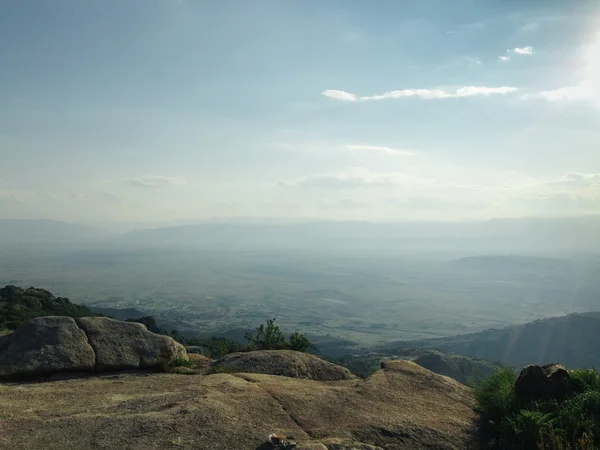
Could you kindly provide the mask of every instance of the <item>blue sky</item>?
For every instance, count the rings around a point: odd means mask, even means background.
[[[378,220],[446,220],[600,213],[600,9],[595,1],[515,0],[330,1],[228,0],[217,2],[194,0],[0,0],[0,218],[45,218],[89,222],[130,221],[192,221],[215,217],[285,217]]]

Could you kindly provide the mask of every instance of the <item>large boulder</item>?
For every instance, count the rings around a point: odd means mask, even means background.
[[[568,392],[568,383],[570,375],[567,369],[559,364],[547,364],[543,366],[533,365],[529,365],[521,371],[515,383],[515,391],[518,397],[524,400],[549,399],[554,399],[563,397]]]
[[[270,374],[295,378],[303,378],[321,381],[328,381],[347,380],[356,378],[346,368],[324,361],[312,355],[289,350],[265,350],[230,354],[215,361],[211,366],[212,372],[226,372]]]
[[[67,372],[99,372],[138,369],[165,370],[178,360],[188,360],[185,348],[170,337],[151,333],[141,323],[123,322],[103,317],[92,317],[76,319],[69,317],[55,317],[51,316],[33,319],[24,323],[12,333],[0,337],[0,379],[13,379]]]
[[[93,371],[95,366],[95,353],[89,343],[86,335],[77,325],[74,319],[70,317],[57,317],[51,316],[29,320],[12,333],[0,337],[0,378],[8,379],[29,376],[36,376],[49,374],[57,372]]]
[[[152,333],[143,324],[132,322],[123,322],[103,317],[88,317],[76,319],[77,324],[85,333],[96,355],[96,371],[100,372],[105,371],[135,369],[153,369],[164,370],[178,360],[188,360],[187,353],[184,347],[175,341],[171,337]]]

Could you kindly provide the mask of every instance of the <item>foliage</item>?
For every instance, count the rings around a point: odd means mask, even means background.
[[[277,325],[274,324],[275,319],[268,319],[266,326],[262,323],[256,330],[256,336],[251,332],[247,332],[245,337],[250,347],[254,349],[263,350],[271,350],[282,349],[286,347],[286,339],[284,334]]]
[[[595,391],[600,391],[600,373],[593,369],[577,369],[572,372],[570,378],[570,384],[574,392],[581,393],[592,390]]]
[[[256,330],[256,335],[252,332],[247,332],[245,336],[250,350],[293,350],[301,352],[305,352],[313,346],[308,339],[303,333],[295,332],[287,339],[279,327],[274,323],[276,319],[267,319],[267,324],[261,324]]]
[[[176,359],[172,361],[169,365],[171,367],[178,367],[195,368],[195,364],[192,360],[184,359],[180,358],[182,359]]]
[[[502,368],[474,388],[481,417],[480,432],[487,449],[504,449],[509,448],[519,450],[537,449],[546,450],[589,450],[600,447],[600,375],[596,370],[584,369],[572,371],[569,381],[569,392],[566,398],[557,398],[545,401],[527,401],[519,399],[513,387],[518,374],[512,369]]]
[[[56,297],[46,290],[34,288],[23,289],[15,286],[10,285],[0,289],[0,329],[7,329],[14,330],[23,322],[37,317],[50,316],[61,316],[80,317],[95,316],[87,307],[72,303],[66,298]]]

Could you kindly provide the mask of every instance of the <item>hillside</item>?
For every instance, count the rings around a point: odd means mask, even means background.
[[[5,329],[14,329],[23,322],[28,319],[45,316],[59,316],[82,317],[90,316],[94,315],[91,310],[84,306],[71,303],[67,298],[56,297],[51,293],[43,289],[31,288],[25,289],[14,286],[7,286],[0,289],[0,330]]]
[[[343,249],[384,252],[388,251],[425,249],[470,251],[476,249],[480,251],[516,251],[581,250],[600,249],[596,231],[600,225],[600,216],[583,216],[568,218],[532,218],[502,219],[474,222],[399,222],[377,223],[354,221],[313,221],[284,223],[269,221],[252,223],[236,222],[216,222],[136,230],[116,237],[115,241],[125,245],[144,244],[209,248],[245,250],[304,249],[310,248],[322,250]]]
[[[512,255],[489,255],[485,256],[472,256],[459,258],[450,263],[453,268],[474,273],[484,274],[488,276],[491,274],[496,277],[501,276],[526,276],[532,273],[537,275],[541,273],[547,276],[557,274],[566,271],[572,271],[578,269],[569,261],[564,259],[543,257]]]
[[[384,345],[378,350],[385,354],[401,353],[403,349],[416,347],[436,349],[442,352],[463,355],[495,361],[518,367],[533,363],[542,364],[552,361],[559,361],[571,368],[600,367],[600,313],[582,313],[540,320],[520,325],[445,338],[430,339],[406,342],[396,342]]]
[[[189,375],[137,373],[59,380],[38,384],[0,384],[4,406],[0,409],[0,447],[15,449],[45,448],[50,449],[158,449],[175,448],[201,450],[263,450],[275,448],[266,442],[268,434],[275,433],[294,439],[297,450],[459,449],[472,447],[475,423],[474,400],[468,388],[450,379],[436,375],[410,362],[390,363],[366,380],[346,380],[326,382],[259,374],[237,374]]]
[[[465,384],[477,383],[494,373],[502,365],[486,360],[459,355],[447,354],[436,350],[416,348],[412,349],[402,349],[394,354],[373,352],[365,354],[349,355],[336,359],[338,363],[348,368],[352,373],[362,376],[368,376],[378,370],[382,362],[390,359],[395,360],[399,359],[411,361],[435,373],[446,376]]]

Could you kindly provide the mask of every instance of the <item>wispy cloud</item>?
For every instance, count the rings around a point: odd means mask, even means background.
[[[508,51],[519,55],[532,55],[533,53],[533,48],[530,46],[526,46],[528,47],[518,47]]]
[[[527,24],[526,24],[521,27],[520,27],[519,31],[525,33],[531,33],[536,32],[539,28],[539,24],[536,22],[531,22]]]
[[[182,177],[176,177],[157,175],[146,175],[148,176],[136,177],[128,178],[124,180],[128,185],[139,187],[149,187],[151,188],[162,187],[185,184],[186,180]]]
[[[524,56],[528,56],[533,55],[533,47],[529,46],[525,46],[527,47],[518,47],[511,49],[506,50],[507,55],[504,55],[498,56],[498,59],[504,62],[507,62],[511,60],[511,54]]]
[[[574,101],[585,100],[590,98],[587,93],[585,87],[581,86],[571,86],[569,87],[565,87],[552,90],[543,91],[538,94],[537,97],[541,97],[550,102],[567,101]],[[528,98],[532,96],[527,96]]]
[[[357,151],[373,152],[397,156],[412,156],[416,154],[416,152],[408,150],[388,147],[384,146],[362,145],[346,145],[346,148],[350,150]]]
[[[278,182],[279,186],[286,187],[294,186],[315,188],[330,189],[382,188],[403,185],[405,181],[401,174],[389,173],[375,173],[363,168],[353,168],[339,173],[315,174],[289,182]]]
[[[17,189],[0,189],[0,204],[13,203],[24,203],[39,197],[38,193],[25,190]]]
[[[122,196],[107,192],[93,193],[75,192],[68,197],[68,201],[69,200],[80,202],[100,202],[111,203],[116,204],[124,202],[124,197]]]
[[[499,95],[508,94],[519,90],[515,87],[504,86],[500,87],[472,86],[468,86],[460,88],[455,91],[451,92],[440,89],[412,89],[396,90],[370,96],[359,96],[356,94],[338,90],[326,90],[321,94],[326,97],[341,101],[353,102],[404,98],[415,97],[425,99],[448,99],[478,96]]]
[[[337,100],[344,101],[356,101],[360,99],[354,94],[339,90],[326,90],[321,94],[323,95],[330,98]]]
[[[558,185],[568,187],[589,187],[600,188],[600,173],[587,173],[572,172],[564,174],[564,176],[557,180],[548,181],[543,184]]]

